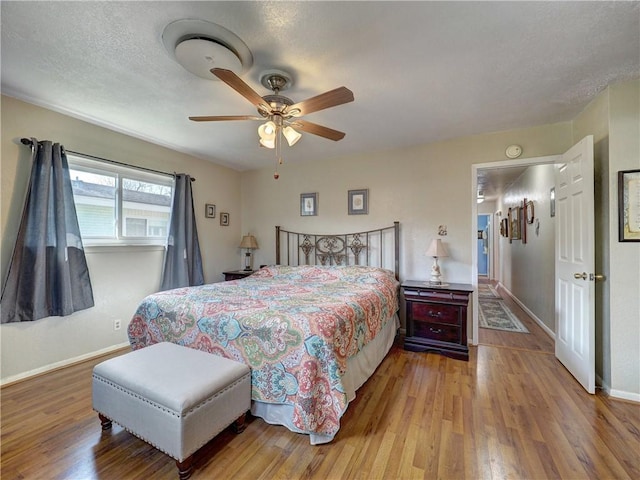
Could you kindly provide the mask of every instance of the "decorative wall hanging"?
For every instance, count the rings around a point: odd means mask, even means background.
[[[358,190],[348,190],[348,214],[351,215],[364,214],[368,214],[368,189],[362,189]]]
[[[318,193],[304,193],[300,195],[300,216],[317,216],[318,200]]]
[[[618,203],[619,225],[619,241],[624,242],[631,241],[636,242],[640,242],[640,168],[634,170],[618,171]]]
[[[521,239],[520,232],[520,207],[509,208],[508,214],[509,224],[509,236],[510,242]]]
[[[534,206],[533,201],[529,200],[530,201],[527,201],[525,205],[526,211],[526,220],[528,224],[532,224],[534,220]]]
[[[223,226],[229,226],[230,222],[230,214],[225,212],[220,212],[220,225]]]
[[[503,218],[500,223],[500,232],[501,236],[509,238],[509,227],[508,220],[507,218]]]
[[[215,218],[216,214],[216,206],[213,204],[206,204],[205,207],[205,217],[208,218]]]

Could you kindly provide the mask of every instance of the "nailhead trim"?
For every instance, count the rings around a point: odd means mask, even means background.
[[[240,383],[251,376],[250,371],[233,382],[188,410],[180,414],[162,405],[152,401],[141,395],[94,373],[92,378],[96,381],[99,381],[112,387],[130,396],[140,400],[163,412],[168,413],[177,418],[185,418],[189,415]],[[134,431],[121,424],[115,419],[108,417],[112,422],[118,423],[124,429],[135,436],[148,443],[158,450],[179,461],[185,460],[177,458],[172,454],[162,449],[153,442]],[[208,440],[203,441],[197,448],[186,457],[187,458],[217,435],[229,425],[225,425],[210,436]],[[241,409],[234,417],[234,421],[246,411]],[[104,413],[94,409],[96,412],[106,416]]]

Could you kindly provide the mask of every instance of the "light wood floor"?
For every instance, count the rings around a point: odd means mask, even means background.
[[[344,478],[367,479],[541,479],[549,478],[640,479],[640,405],[613,400],[600,393],[588,396],[551,354],[501,346],[480,345],[472,348],[469,363],[437,355],[404,351],[399,340],[372,378],[359,391],[342,420],[342,428],[331,445],[310,446],[307,437],[253,418],[242,435],[224,431],[196,454],[194,479],[340,479]],[[98,360],[93,360],[2,388],[1,479],[177,479],[176,462],[115,425],[111,431],[102,433],[97,415],[91,409],[91,370]]]
[[[483,277],[479,277],[479,283],[492,284],[506,305],[519,320],[523,323],[530,333],[507,332],[493,329],[479,328],[479,343],[483,345],[503,346],[506,347],[554,354],[555,350],[554,340],[506,293],[496,285],[496,282],[490,281]]]

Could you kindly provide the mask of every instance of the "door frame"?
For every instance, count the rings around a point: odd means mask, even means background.
[[[471,218],[472,234],[470,239],[472,256],[471,261],[472,272],[471,279],[471,283],[476,294],[472,295],[472,331],[469,337],[469,343],[473,345],[477,345],[479,340],[478,299],[477,291],[478,287],[477,248],[477,242],[476,233],[478,229],[477,217],[478,213],[477,194],[477,179],[479,170],[492,170],[513,167],[531,166],[545,164],[555,164],[562,161],[562,155],[552,155],[550,156],[536,157],[480,163],[471,165]],[[496,272],[493,272],[493,276],[496,276]]]

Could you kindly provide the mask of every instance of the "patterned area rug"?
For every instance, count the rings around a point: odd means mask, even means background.
[[[479,317],[480,327],[521,333],[529,333],[528,329],[522,324],[503,301],[499,300],[488,300],[480,297],[479,302]]]
[[[479,299],[485,298],[492,299],[499,299],[501,298],[495,289],[492,284],[478,284],[478,291]]]

